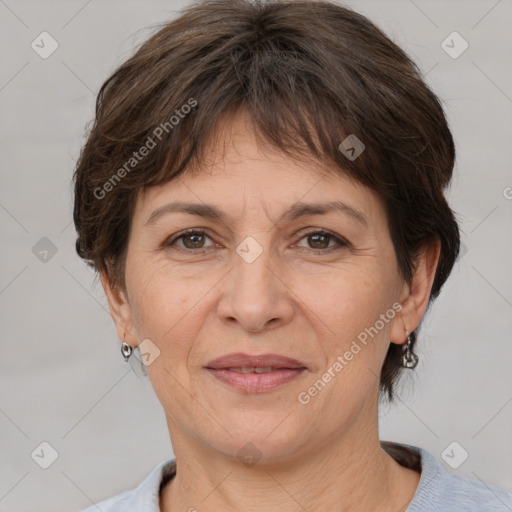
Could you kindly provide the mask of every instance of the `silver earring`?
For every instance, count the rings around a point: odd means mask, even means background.
[[[403,367],[412,369],[416,367],[418,363],[419,359],[417,355],[411,350],[411,344],[412,342],[411,335],[406,329],[407,341],[405,351],[402,357],[402,365]]]
[[[129,359],[132,354],[133,349],[132,348],[132,347],[123,341],[121,347],[121,352],[124,358],[125,362],[128,362]]]

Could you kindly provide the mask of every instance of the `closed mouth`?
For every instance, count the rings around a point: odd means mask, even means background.
[[[266,373],[282,369],[308,369],[305,364],[295,359],[284,356],[273,354],[266,354],[252,355],[241,353],[232,353],[220,357],[210,362],[204,367],[208,369],[221,370],[221,369],[241,373]]]

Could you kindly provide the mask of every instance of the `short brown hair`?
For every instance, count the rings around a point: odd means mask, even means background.
[[[247,108],[262,139],[296,159],[298,155],[329,160],[335,172],[346,174],[376,191],[383,201],[401,276],[409,283],[422,245],[436,237],[442,245],[429,303],[437,297],[457,258],[460,243],[458,225],[443,193],[451,178],[455,155],[454,143],[440,101],[427,85],[413,61],[367,18],[349,9],[327,1],[302,0],[290,1],[209,0],[193,4],[178,18],[162,26],[104,82],[97,97],[96,116],[83,147],[74,173],[75,187],[74,221],[78,236],[75,250],[95,269],[106,273],[113,284],[124,287],[124,266],[130,224],[138,192],[145,187],[164,184],[183,173],[193,162],[200,163],[205,146],[215,132],[215,125],[222,115],[240,108]],[[401,369],[402,346],[391,343],[380,375],[380,392],[393,401],[393,386]],[[351,160],[338,147],[348,135],[356,135],[366,146],[360,157]],[[151,140],[156,143],[140,160],[133,155]]]

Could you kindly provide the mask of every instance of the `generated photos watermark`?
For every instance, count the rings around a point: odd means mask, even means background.
[[[325,388],[327,384],[333,380],[343,369],[363,348],[354,339],[349,349],[342,354],[338,356],[335,360],[315,383],[305,391],[301,391],[298,395],[298,400],[302,405],[306,405]],[[366,346],[368,341],[369,336],[373,339],[396,315],[396,313],[402,311],[402,305],[396,301],[385,313],[380,315],[379,319],[375,322],[373,326],[366,328],[358,334],[357,339],[362,345]]]
[[[153,130],[152,135],[148,136],[146,140],[137,151],[134,151],[132,155],[102,186],[95,188],[93,193],[96,199],[100,200],[106,197],[107,194],[113,190],[115,186],[143,160],[157,145],[162,139],[164,132],[168,134],[180,121],[195,108],[197,107],[198,103],[194,98],[189,98],[187,103],[183,104],[180,108],[175,110],[175,115],[171,116],[169,120],[160,124]]]

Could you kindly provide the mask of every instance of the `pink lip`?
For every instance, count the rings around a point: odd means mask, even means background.
[[[269,391],[294,379],[304,372],[306,368],[294,369],[281,369],[262,374],[252,373],[244,374],[226,369],[215,369],[207,368],[207,371],[222,382],[240,391],[248,393],[262,393]]]
[[[211,374],[222,382],[240,391],[248,393],[262,393],[273,389],[291,381],[307,370],[306,366],[297,360],[275,354],[249,355],[241,353],[233,353],[216,359],[212,361],[205,367]],[[230,371],[229,368],[237,368],[239,367],[272,367],[276,370],[266,373],[251,373],[245,374],[234,371]]]
[[[231,353],[209,362],[205,367],[209,369],[224,369],[234,367],[268,367],[294,369],[300,369],[307,368],[305,364],[289,357],[272,354],[249,355],[242,353]]]

